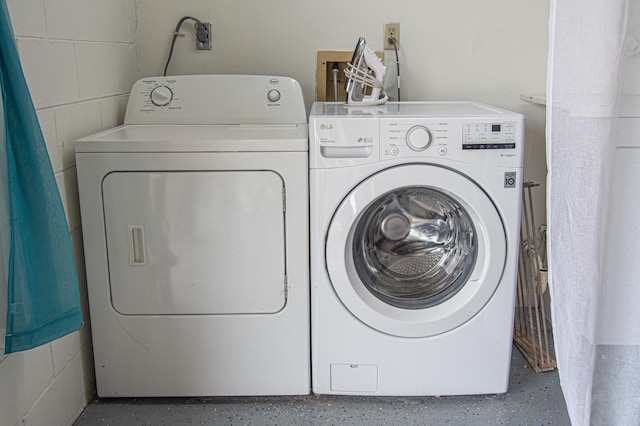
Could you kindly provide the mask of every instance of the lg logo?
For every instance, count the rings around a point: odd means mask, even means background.
[[[333,125],[331,124],[320,124],[320,130],[331,130],[333,129]]]

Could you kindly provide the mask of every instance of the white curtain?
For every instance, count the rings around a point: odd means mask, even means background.
[[[640,266],[640,79],[640,25],[638,0],[551,0],[550,39],[547,97],[548,227],[548,249],[555,342],[561,385],[573,425],[640,425]]]

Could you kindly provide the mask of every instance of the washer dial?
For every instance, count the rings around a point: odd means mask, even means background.
[[[406,142],[409,147],[410,148],[415,151],[423,151],[429,147],[431,143],[432,139],[431,133],[427,127],[420,125],[416,125],[409,129],[406,135]]]
[[[164,106],[168,105],[171,101],[173,97],[173,92],[169,87],[165,86],[158,86],[153,89],[150,95],[150,98],[153,104],[157,106]]]

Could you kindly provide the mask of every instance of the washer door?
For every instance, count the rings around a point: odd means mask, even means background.
[[[348,310],[364,323],[384,333],[404,337],[426,337],[446,332],[460,326],[479,312],[493,295],[502,277],[506,256],[505,230],[497,209],[486,193],[468,177],[450,169],[434,165],[414,164],[385,169],[363,181],[350,192],[337,209],[328,230],[326,250],[327,269],[335,291]]]

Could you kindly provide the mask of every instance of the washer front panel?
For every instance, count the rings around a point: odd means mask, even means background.
[[[466,176],[447,168],[431,164],[406,164],[383,170],[364,180],[348,194],[337,209],[328,230],[325,254],[329,276],[334,289],[345,307],[358,319],[376,330],[389,334],[404,337],[424,337],[444,333],[461,325],[478,313],[490,299],[501,280],[506,258],[506,246],[504,226],[495,205],[481,188]],[[373,201],[406,187],[413,188],[427,188],[423,194],[438,194],[439,200],[431,200],[436,205],[447,199],[451,206],[458,206],[462,219],[454,221],[463,229],[458,244],[462,245],[461,252],[452,256],[460,259],[447,265],[441,264],[448,273],[461,260],[461,269],[457,273],[462,282],[451,281],[453,286],[445,296],[437,295],[427,301],[417,298],[415,303],[390,303],[389,298],[376,296],[362,279],[362,267],[355,264],[353,254],[354,238],[362,220],[368,220]],[[387,227],[387,240],[404,235],[399,217],[395,222],[377,226]],[[467,261],[463,252],[467,252],[470,257]],[[451,223],[441,225],[449,227]],[[407,254],[409,260],[413,255]]]

